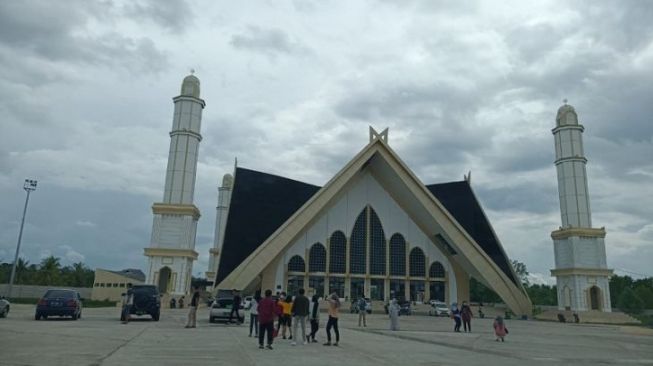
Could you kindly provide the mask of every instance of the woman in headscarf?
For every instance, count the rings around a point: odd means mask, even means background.
[[[339,313],[339,309],[341,305],[338,294],[334,292],[329,297],[327,300],[328,302],[328,319],[326,327],[327,337],[327,342],[323,344],[326,346],[338,346],[339,340],[338,319]],[[336,339],[335,343],[331,344],[331,327],[334,330]]]
[[[495,331],[496,339],[497,343],[500,339],[502,343],[503,342],[505,337],[508,332],[508,331],[505,325],[504,320],[501,316],[497,316],[495,319],[493,326]]]
[[[388,308],[388,311],[390,319],[390,330],[395,331],[399,330],[399,326],[398,322],[400,310],[400,306],[398,304],[396,299],[392,299]]]

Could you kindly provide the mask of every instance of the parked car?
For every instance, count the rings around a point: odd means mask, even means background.
[[[39,320],[42,318],[47,319],[48,316],[70,316],[74,320],[81,318],[82,312],[82,303],[80,294],[77,291],[68,289],[49,289],[37,303],[35,314],[35,320]]]
[[[430,300],[431,307],[429,310],[429,315],[434,316],[448,316],[450,315],[450,311],[448,306],[443,302],[435,300]]]
[[[210,309],[209,318],[209,323],[214,323],[218,321],[228,321],[231,311],[233,303],[233,298],[217,298],[212,304]]]
[[[133,297],[133,304],[130,311],[130,314],[141,315],[149,314],[154,321],[158,321],[160,317],[160,295],[156,286],[152,285],[135,285],[132,287]]]
[[[399,315],[410,315],[412,314],[411,305],[410,301],[405,301],[400,303],[400,308]]]
[[[245,296],[241,305],[241,309],[242,308],[246,310],[249,310],[251,306],[251,301],[252,303],[253,296]]]
[[[10,302],[3,297],[1,298],[0,299],[0,318],[4,318],[7,317],[8,314],[10,309]]]

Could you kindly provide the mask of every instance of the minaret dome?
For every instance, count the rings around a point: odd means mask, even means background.
[[[558,109],[556,120],[556,126],[573,125],[578,125],[578,118],[574,107],[565,103],[565,104]]]
[[[233,176],[230,174],[225,174],[223,177],[222,183],[222,187],[228,188],[232,188],[233,184]]]
[[[183,96],[190,96],[199,99],[200,95],[200,82],[198,78],[191,74],[191,75],[186,76],[183,80],[181,88],[181,93],[179,93]]]

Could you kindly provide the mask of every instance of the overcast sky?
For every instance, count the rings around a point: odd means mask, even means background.
[[[25,177],[39,180],[38,190],[31,196],[20,255],[33,263],[50,254],[61,257],[64,265],[81,260],[93,268],[146,268],[143,248],[149,245],[152,221],[151,204],[162,199],[173,107],[171,98],[179,94],[181,81],[193,67],[201,81],[201,97],[205,100],[195,200],[201,211],[196,249],[201,255],[192,272],[204,273],[213,236],[218,181],[233,169],[235,156],[239,165],[322,186],[368,142],[368,125],[390,129],[390,145],[426,184],[458,180],[471,170],[473,186],[510,258],[524,262],[534,275],[549,282],[554,252],[550,232],[560,226],[552,133],[556,112],[565,97],[575,107],[583,125],[594,227],[606,226],[607,263],[619,274],[653,275],[653,21],[653,3],[646,1],[299,1],[80,1],[4,1],[0,6],[0,261],[12,262],[25,198],[22,187]]]

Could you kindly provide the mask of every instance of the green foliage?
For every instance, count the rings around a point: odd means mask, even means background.
[[[531,300],[534,305],[545,305],[552,306],[557,305],[557,291],[556,286],[553,286],[534,284],[535,285],[525,286],[527,292]]]
[[[475,302],[492,303],[503,302],[500,298],[495,292],[491,290],[475,279],[471,277],[470,282],[470,301]]]
[[[629,276],[625,276],[613,275],[610,279],[610,294],[612,307],[629,313],[629,308],[623,308],[622,305],[630,306],[627,302],[622,301],[625,292],[626,299],[635,297],[640,300],[644,309],[653,309],[653,279],[652,277],[635,280]]]
[[[644,307],[644,303],[630,287],[624,289],[620,296],[617,304],[619,309],[627,313],[632,314],[640,314]]]
[[[528,277],[529,273],[527,269],[525,264],[516,260],[512,260],[511,263],[514,270],[524,286],[525,287],[529,286],[530,284]]]
[[[29,261],[19,258],[16,268],[15,284],[20,285],[33,285],[56,286],[79,287],[92,287],[94,279],[94,271],[80,262],[69,266],[62,266],[58,257],[51,256],[42,260],[38,265],[29,263]],[[12,267],[12,263],[2,263],[0,266],[0,283],[8,283]]]

